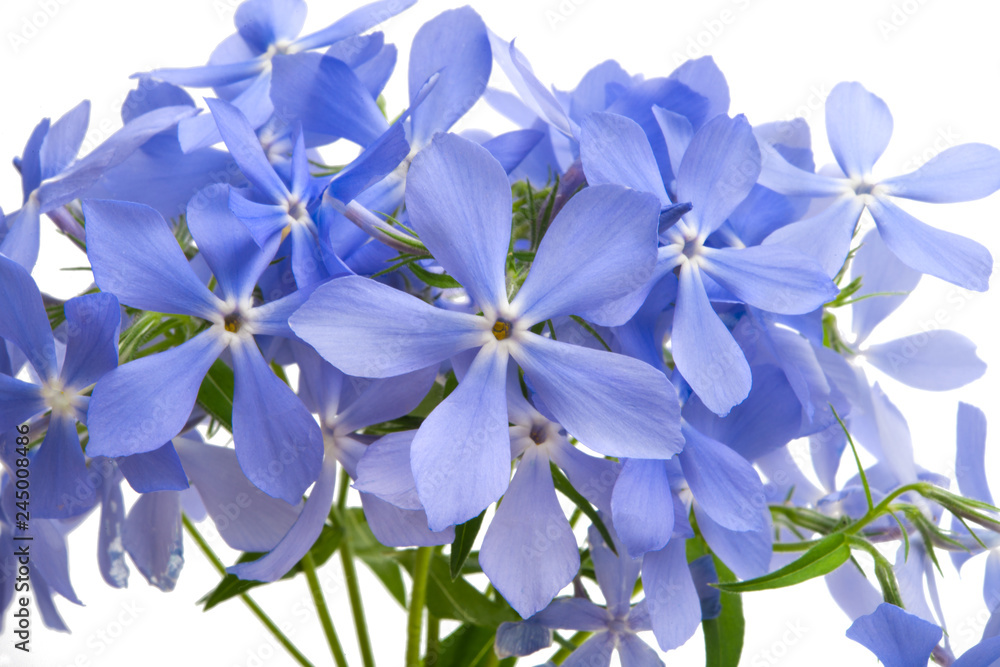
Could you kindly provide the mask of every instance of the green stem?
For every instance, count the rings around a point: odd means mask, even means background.
[[[239,596],[250,610],[275,638],[302,667],[313,667],[312,663],[301,653],[250,596],[244,593]],[[226,572],[224,564],[215,554],[186,514],[182,514],[182,521],[184,527],[195,542],[220,575],[225,576]]]
[[[350,478],[346,470],[341,469],[340,478],[338,484],[339,484],[338,495],[336,505],[339,510],[343,511],[346,506],[347,497],[350,484]]]
[[[593,633],[589,632],[581,631],[574,634],[569,640],[570,643],[577,647],[578,647]],[[559,665],[573,652],[565,647],[564,647],[551,657],[552,662]]]
[[[350,600],[352,615],[354,619],[357,637],[362,656],[362,662],[365,667],[375,667],[375,663],[364,611],[352,549],[349,540],[345,539],[342,543],[340,549],[341,559]]]
[[[428,611],[426,636],[425,659],[425,665],[436,665],[440,658],[440,619]]]
[[[414,565],[413,582],[407,627],[406,659],[405,663],[406,667],[420,667],[420,646],[422,619],[427,589],[428,573],[432,551],[431,547],[421,547],[416,550]]]
[[[311,553],[307,552],[302,559],[303,566],[309,589],[314,601],[322,626],[330,647],[332,655],[338,667],[347,667],[347,661],[333,625],[320,583],[316,574],[315,563]]]

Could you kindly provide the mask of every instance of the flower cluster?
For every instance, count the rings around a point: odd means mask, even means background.
[[[986,371],[971,340],[943,329],[872,346],[866,340],[926,274],[970,290],[987,290],[993,259],[980,243],[918,221],[900,200],[943,203],[982,199],[1000,188],[1000,150],[976,142],[948,148],[909,175],[873,176],[894,125],[886,103],[858,83],[839,83],[826,100],[826,135],[837,164],[816,171],[808,126],[802,119],[756,125],[731,110],[727,81],[710,57],[688,61],[668,75],[645,78],[608,61],[592,68],[572,91],[557,91],[536,78],[525,56],[468,7],[444,12],[421,27],[410,48],[408,109],[390,122],[381,93],[395,66],[397,49],[373,28],[414,1],[378,0],[305,37],[303,0],[246,0],[235,13],[237,33],[220,44],[203,67],[142,72],[122,108],[123,129],[78,159],[88,122],[88,103],[38,125],[17,160],[25,200],[0,226],[0,609],[14,597],[17,539],[33,537],[32,586],[45,624],[65,631],[53,594],[80,604],[69,580],[65,535],[93,511],[100,513],[98,568],[110,587],[127,586],[130,560],[151,585],[171,591],[184,565],[184,535],[213,508],[239,501],[239,515],[211,517],[226,544],[244,553],[209,597],[207,606],[314,567],[339,549],[346,566],[358,555],[403,603],[401,571],[412,577],[407,664],[419,664],[421,614],[463,622],[435,664],[467,664],[468,655],[524,656],[559,642],[556,663],[661,665],[660,652],[680,647],[704,624],[710,664],[735,664],[743,636],[737,594],[823,577],[853,623],[847,633],[889,665],[986,665],[1000,658],[1000,524],[983,472],[986,416],[970,404],[957,409],[957,495],[945,477],[916,464],[904,414],[865,372],[868,365],[910,386],[937,392],[965,386]],[[960,564],[990,550],[985,595],[993,616],[980,644],[955,661],[936,598],[935,568],[944,549]],[[65,303],[42,295],[32,278],[43,213],[85,252],[95,286]],[[498,136],[451,129],[480,98],[521,127]],[[326,165],[320,149],[335,143],[356,144],[359,155],[346,165]],[[809,441],[809,475],[784,453],[796,439]],[[141,495],[126,513],[122,481]],[[206,442],[221,430],[231,435],[231,448]],[[863,468],[855,442],[876,462]],[[188,89],[206,89],[201,110]],[[851,333],[837,326],[849,309]],[[492,588],[472,584],[481,572]]]

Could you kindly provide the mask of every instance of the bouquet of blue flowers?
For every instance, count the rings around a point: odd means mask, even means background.
[[[712,57],[692,53],[665,77],[631,74],[613,60],[592,67],[573,90],[559,91],[536,75],[526,54],[469,7],[446,10],[422,25],[409,47],[406,108],[391,118],[383,94],[399,53],[375,27],[410,8],[417,0],[375,0],[319,30],[306,31],[304,0],[246,0],[235,9],[236,33],[217,46],[204,66],[142,71],[121,107],[122,127],[80,157],[91,113],[88,101],[37,126],[14,163],[22,183],[23,203],[0,218],[0,639],[15,664],[45,650],[31,639],[38,623],[67,633],[56,599],[82,604],[71,583],[67,534],[87,521],[97,528],[97,569],[109,587],[125,588],[133,566],[152,587],[173,591],[192,546],[218,569],[216,585],[198,602],[208,610],[239,597],[272,636],[287,664],[347,664],[344,631],[332,621],[329,605],[350,605],[360,665],[375,665],[358,562],[406,612],[406,623],[377,632],[398,638],[397,665],[446,667],[526,664],[656,666],[700,632],[707,666],[738,666],[745,632],[742,596],[822,578],[848,617],[843,629],[887,666],[987,667],[1000,659],[1000,520],[985,473],[986,414],[964,401],[940,413],[956,423],[954,478],[918,466],[904,415],[872,372],[928,392],[961,388],[986,373],[972,340],[940,327],[884,343],[866,342],[926,274],[974,293],[987,290],[993,259],[981,243],[918,220],[908,202],[950,203],[984,199],[1000,189],[1000,149],[981,143],[953,144],[904,174],[872,176],[894,130],[886,102],[857,82],[838,83],[825,98],[826,139],[837,163],[817,170],[809,124],[801,118],[758,124],[731,110],[728,82]],[[972,648],[953,650],[935,584],[946,552],[956,567],[988,551],[983,595],[990,614]],[[308,657],[253,599],[263,585],[303,576],[331,654]],[[66,301],[42,293],[33,277],[48,222],[77,247],[94,282]],[[516,127],[500,134],[454,127],[477,103],[486,103]],[[336,554],[347,590],[331,597],[316,572]],[[234,555],[221,560],[206,533]],[[341,162],[324,157],[351,145]]]

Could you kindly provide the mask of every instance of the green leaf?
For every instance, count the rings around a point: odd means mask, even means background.
[[[745,623],[741,598],[738,594],[723,592],[721,596],[722,611],[718,617],[702,621],[706,647],[706,667],[738,667],[744,642]],[[713,554],[714,565],[721,583],[737,582],[736,576]]]
[[[406,593],[399,563],[389,555],[379,554],[356,555],[362,561],[382,583],[387,590],[402,607],[406,608]]]
[[[232,415],[234,388],[234,378],[232,369],[220,360],[216,360],[209,370],[199,390],[197,398],[198,404],[232,434]]]
[[[500,623],[518,621],[521,617],[502,599],[494,601],[463,578],[451,579],[449,561],[441,554],[434,554],[431,559],[428,575],[426,605],[430,613],[442,619],[450,619],[490,628],[494,631]],[[399,562],[412,573],[414,565],[414,549],[396,552]]]
[[[227,600],[245,593],[254,588],[269,583],[253,580],[243,580],[232,574],[226,574],[220,583],[211,591],[200,599],[197,603],[205,603],[204,612]],[[341,544],[345,534],[342,528],[325,525],[309,552],[313,557],[317,567],[327,561]],[[237,563],[242,563],[256,560],[264,555],[263,553],[247,552],[238,557]],[[280,579],[290,579],[303,571],[303,565],[301,560]]]
[[[739,593],[780,588],[796,584],[831,572],[848,560],[851,554],[848,538],[844,533],[834,533],[823,538],[796,560],[776,571],[760,577],[742,582],[728,583],[720,583],[716,586],[726,592]]]
[[[496,632],[495,628],[482,627],[465,623],[440,642],[441,652],[436,656],[426,656],[424,663],[427,667],[486,667],[492,665],[502,667],[509,667],[515,664],[516,658],[512,657],[496,662],[490,662],[493,657],[493,648]]]
[[[594,507],[577,491],[554,463],[550,467],[555,488],[575,504],[591,521],[597,529],[606,543],[617,557],[617,551],[610,533]]]
[[[471,552],[485,515],[485,509],[476,517],[455,527],[455,538],[450,549],[450,573],[453,580],[461,574],[463,567]]]
[[[459,288],[463,286],[452,277],[443,273],[433,273],[421,267],[417,262],[409,263],[409,267],[416,277],[428,285],[444,289],[451,288]]]
[[[410,414],[410,416],[423,418],[427,417],[430,413],[444,398],[444,385],[440,383],[435,382],[421,402]]]

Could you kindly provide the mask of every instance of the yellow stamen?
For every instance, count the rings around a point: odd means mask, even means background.
[[[492,327],[492,333],[497,340],[503,340],[509,337],[511,327],[510,323],[502,320],[497,320]]]
[[[241,327],[241,323],[239,315],[235,313],[233,313],[224,317],[224,327],[228,332],[235,333],[239,331]]]

